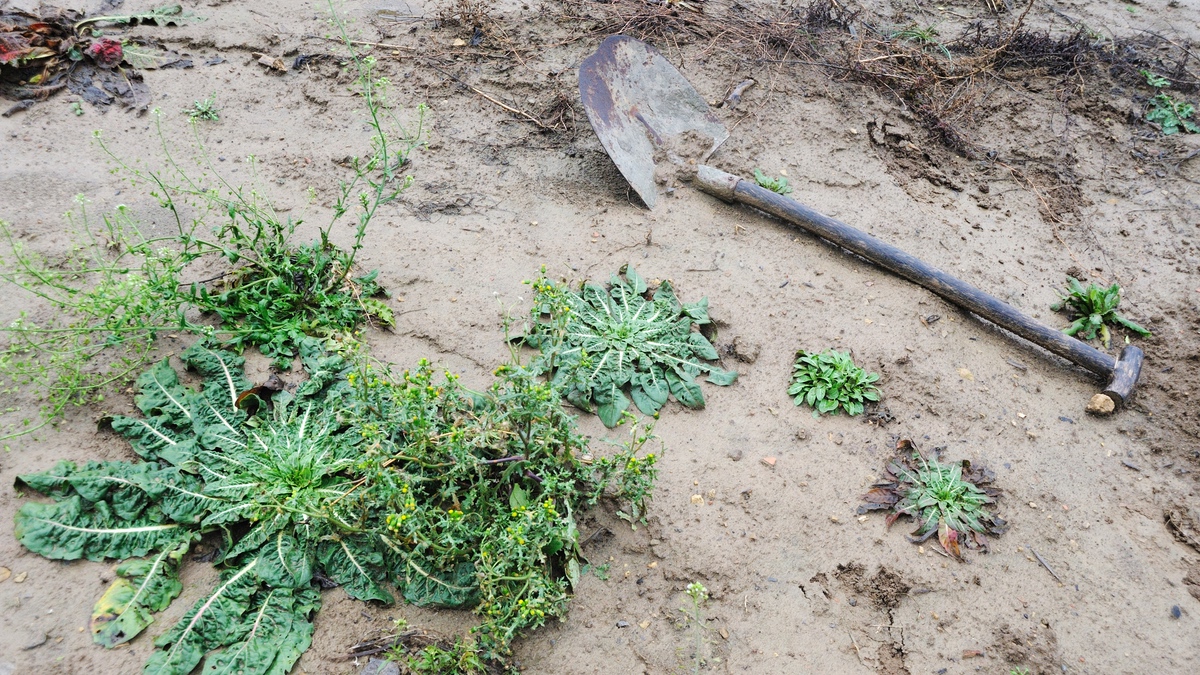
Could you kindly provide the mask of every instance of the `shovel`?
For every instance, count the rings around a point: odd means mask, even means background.
[[[940,297],[1108,381],[1103,392],[1093,396],[1087,407],[1089,412],[1108,415],[1131,399],[1140,375],[1144,354],[1137,346],[1126,346],[1117,359],[1061,332],[1033,320],[1006,303],[927,264],[897,248],[800,203],[703,163],[729,135],[726,129],[683,75],[654,48],[628,36],[615,35],[606,39],[579,67],[579,88],[588,119],[612,161],[650,209],[657,203],[657,171],[668,162],[687,165],[690,160],[696,162],[693,185],[723,200],[747,205],[779,218],[933,292]],[[677,156],[686,145],[696,149],[700,157]]]

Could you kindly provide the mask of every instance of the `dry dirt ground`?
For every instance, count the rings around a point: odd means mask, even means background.
[[[977,151],[947,149],[896,92],[848,76],[822,55],[754,53],[717,25],[693,20],[748,8],[765,16],[792,9],[792,3],[502,3],[459,6],[460,22],[435,3],[372,0],[338,5],[361,40],[372,43],[402,117],[422,102],[429,106],[429,146],[414,157],[415,187],[372,226],[364,267],[379,268],[400,320],[397,330],[368,335],[374,355],[404,365],[426,356],[480,386],[509,354],[500,332],[501,315],[528,311],[528,280],[544,265],[559,278],[601,280],[629,261],[649,279],[672,279],[683,301],[709,297],[725,366],[741,372],[734,387],[705,387],[706,411],[667,406],[656,429],[665,449],[648,525],[635,532],[603,510],[585,517],[586,553],[609,573],[586,575],[567,618],[518,642],[517,661],[525,673],[821,672],[828,673],[1200,673],[1200,415],[1200,232],[1198,136],[1164,137],[1139,120],[1149,92],[1102,62],[1087,77],[1035,68],[979,78],[975,112],[956,120]],[[1082,408],[1099,385],[1078,370],[863,262],[769,219],[679,185],[650,213],[632,194],[605,154],[576,101],[576,69],[609,28],[647,34],[713,102],[746,78],[758,80],[737,105],[716,110],[733,134],[711,161],[744,176],[757,167],[791,178],[796,198],[906,249],[1056,326],[1066,319],[1048,310],[1068,272],[1125,287],[1125,312],[1152,329],[1141,388],[1136,404],[1112,418],[1089,417]],[[199,125],[199,137],[229,180],[257,184],[292,215],[321,223],[344,156],[363,152],[369,134],[336,57],[289,68],[297,55],[336,54],[325,4],[308,0],[184,1],[207,21],[175,28],[138,28],[193,58],[195,67],[144,73],[168,134],[187,153],[195,150],[181,108],[215,91],[222,120]],[[216,573],[204,562],[185,566],[185,595],[129,647],[105,652],[84,630],[93,604],[113,575],[108,564],[51,562],[23,550],[12,537],[12,515],[26,498],[14,491],[13,476],[70,460],[131,457],[121,440],[94,430],[98,409],[73,410],[58,429],[17,440],[0,457],[0,564],[14,573],[0,584],[0,673],[138,673],[156,635],[205,591]],[[150,115],[84,105],[77,117],[65,93],[0,121],[0,210],[27,246],[53,256],[68,247],[62,215],[84,194],[97,214],[126,203],[150,229],[166,223],[151,196],[113,176],[91,137],[99,128],[119,155],[153,166],[162,161]],[[881,516],[855,517],[859,499],[881,470],[898,437],[994,468],[1010,530],[986,553],[959,563],[886,530]],[[1200,8],[1193,2],[1037,2],[1024,19],[1030,29],[1070,33],[1068,19],[1084,23],[1099,38],[1165,36],[1162,55],[1200,38]],[[858,362],[882,374],[883,406],[871,422],[839,416],[815,419],[785,395],[795,351],[831,347],[852,350]],[[470,624],[470,616],[363,604],[331,589],[297,673],[352,673],[361,667],[340,655],[396,618],[448,632]],[[871,0],[866,14],[900,27],[936,25],[948,41],[973,21],[1011,26],[1023,9],[1000,2]],[[679,626],[683,590],[693,580],[711,590],[702,628]],[[5,288],[0,321],[37,304]],[[282,57],[288,72],[269,72],[251,52]],[[622,436],[583,416],[581,426],[597,439]],[[114,394],[110,408],[129,409],[128,395]],[[631,9],[659,17],[629,21]],[[244,158],[260,159],[256,179]]]

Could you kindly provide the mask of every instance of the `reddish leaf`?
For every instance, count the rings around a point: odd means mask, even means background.
[[[95,61],[97,65],[103,68],[112,68],[119,64],[123,57],[123,52],[122,45],[119,41],[108,38],[100,38],[87,47],[84,53],[91,57]]]
[[[888,529],[895,523],[902,514],[898,512],[889,515],[885,520],[885,524]]]
[[[961,559],[961,552],[958,541],[959,537],[959,533],[955,530],[949,527],[945,520],[940,520],[938,528],[938,535],[940,543],[945,551],[957,559]]]
[[[895,492],[891,490],[877,488],[871,490],[861,498],[867,503],[893,505],[899,500],[900,496]]]

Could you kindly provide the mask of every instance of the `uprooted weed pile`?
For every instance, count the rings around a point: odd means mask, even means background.
[[[1160,93],[1147,83],[1148,74],[1162,76],[1179,95],[1192,95],[1200,84],[1188,45],[1145,31],[1133,37],[1110,37],[1058,12],[1045,27],[1031,28],[1030,5],[1012,14],[994,14],[994,20],[970,20],[951,28],[878,15],[853,3],[817,0],[802,6],[761,9],[738,3],[655,3],[644,0],[564,0],[562,13],[593,35],[623,33],[651,42],[667,53],[688,44],[701,49],[700,58],[719,58],[748,73],[777,72],[793,66],[821,69],[832,81],[866,85],[899,104],[937,145],[952,154],[1006,171],[1037,196],[1047,221],[1060,222],[1076,210],[1078,191],[1069,153],[1051,159],[1030,157],[1022,147],[1008,147],[987,133],[987,119],[1007,90],[1016,91],[1035,78],[1050,92],[1049,101],[1060,110],[1122,119],[1137,129],[1138,141],[1154,145],[1174,129],[1154,121]],[[1138,149],[1139,154],[1169,160],[1179,148]],[[1129,105],[1112,105],[1111,99],[1129,100]]]

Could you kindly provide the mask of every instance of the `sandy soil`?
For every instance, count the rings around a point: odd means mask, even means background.
[[[737,109],[718,109],[733,135],[711,161],[731,173],[786,172],[801,200],[908,250],[1056,326],[1065,320],[1048,309],[1069,270],[1125,287],[1127,314],[1154,329],[1136,405],[1112,418],[1091,418],[1082,409],[1099,385],[1081,372],[904,282],[781,224],[681,186],[650,213],[632,195],[600,146],[575,101],[575,68],[600,41],[585,22],[562,20],[560,5],[501,3],[491,9],[495,30],[471,48],[472,27],[440,24],[435,4],[377,0],[345,3],[353,31],[365,41],[397,45],[376,50],[398,106],[430,105],[430,146],[414,159],[415,188],[373,226],[364,266],[380,268],[400,319],[397,331],[369,335],[374,355],[403,365],[427,356],[481,386],[508,354],[499,330],[502,312],[527,312],[527,280],[543,265],[566,279],[603,278],[630,261],[648,278],[671,279],[685,302],[708,296],[726,363],[742,373],[736,386],[705,388],[706,411],[667,406],[656,429],[666,449],[648,526],[634,532],[604,511],[586,516],[583,535],[608,527],[584,549],[593,564],[609,563],[610,577],[586,576],[567,619],[518,643],[517,658],[526,673],[669,673],[690,670],[698,637],[708,671],[762,673],[1007,673],[1018,666],[1042,673],[1186,673],[1200,671],[1200,503],[1195,492],[1200,453],[1197,377],[1200,373],[1200,216],[1196,136],[1163,140],[1135,120],[1146,95],[1111,82],[1085,85],[1035,73],[1017,83],[996,80],[973,128],[980,146],[997,149],[999,160],[1056,174],[1051,204],[998,165],[941,149],[895,99],[812,66],[760,63],[684,32],[658,43],[707,98],[715,101],[748,76],[758,80]],[[194,58],[195,68],[144,73],[171,139],[189,146],[182,107],[215,90],[223,119],[198,130],[230,181],[250,181],[247,155],[259,157],[258,184],[292,215],[322,223],[340,167],[333,160],[364,150],[368,137],[357,102],[333,59],[275,75],[254,61],[251,51],[284,57],[335,52],[324,3],[295,0],[236,2],[184,2],[207,21],[172,29],[139,28]],[[15,574],[0,584],[0,673],[138,673],[155,637],[207,589],[216,573],[204,563],[186,565],[184,595],[130,647],[108,652],[92,644],[84,625],[113,571],[107,564],[50,562],[22,549],[12,537],[12,514],[26,498],[13,490],[13,475],[46,468],[56,460],[131,457],[123,442],[94,430],[99,408],[73,411],[60,428],[17,441],[0,458],[0,564]],[[125,203],[150,227],[166,225],[152,198],[111,174],[90,133],[100,128],[119,154],[152,165],[161,161],[150,116],[86,107],[77,117],[64,94],[0,122],[0,214],[31,248],[53,255],[67,249],[62,213],[83,193],[95,214]],[[1010,531],[988,553],[957,563],[854,511],[899,437],[995,468]],[[785,396],[794,352],[827,347],[850,348],[859,362],[882,374],[885,416],[815,419]],[[351,673],[359,667],[339,656],[396,617],[448,632],[470,623],[470,616],[361,604],[328,590],[314,642],[295,672]],[[1109,36],[1154,31],[1180,42],[1200,37],[1200,11],[1192,2],[1063,2],[1054,8]],[[939,24],[945,36],[974,19],[995,20],[985,2],[949,2],[943,7],[898,0],[869,6],[896,23]],[[703,630],[679,627],[683,590],[693,580],[712,591]],[[549,132],[488,102],[461,82],[539,117],[553,108],[575,122]],[[1061,17],[1039,1],[1026,19],[1033,27],[1064,26]],[[0,316],[6,322],[36,303],[6,290]],[[585,416],[580,424],[596,438],[620,436]],[[115,395],[109,407],[128,409],[128,396]]]

